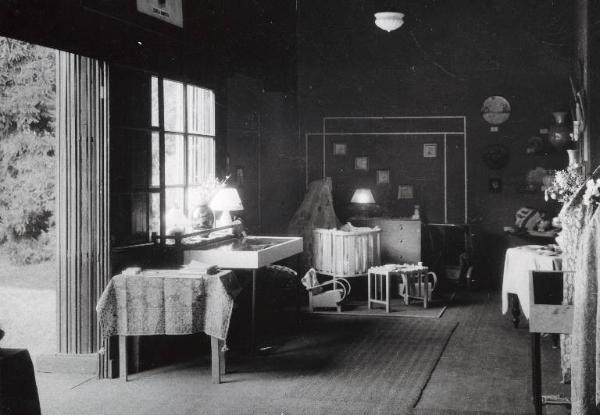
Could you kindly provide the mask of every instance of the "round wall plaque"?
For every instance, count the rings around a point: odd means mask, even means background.
[[[498,125],[503,123],[509,119],[511,112],[511,108],[510,104],[504,97],[498,96],[490,96],[484,100],[481,110],[481,114],[484,120],[490,124],[494,125]]]
[[[507,165],[510,157],[509,149],[506,146],[499,144],[488,145],[484,150],[483,155],[483,159],[485,163],[489,168],[494,169],[500,169]]]

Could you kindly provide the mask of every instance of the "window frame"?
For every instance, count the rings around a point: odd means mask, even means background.
[[[167,189],[183,189],[183,213],[189,217],[188,207],[189,195],[189,189],[199,184],[190,184],[189,177],[189,141],[191,137],[211,138],[214,146],[212,177],[216,177],[216,95],[213,89],[153,74],[151,75],[149,97],[151,103],[150,108],[150,123],[151,139],[154,134],[158,132],[159,152],[159,186],[152,185],[152,149],[150,153],[150,167],[148,183],[148,230],[151,234],[151,202],[152,194],[159,193],[160,203],[160,219],[159,234],[162,241],[166,233],[166,197]],[[205,89],[213,93],[213,135],[189,132],[188,117],[188,87]],[[164,80],[183,85],[183,131],[166,130],[165,125]],[[167,135],[183,135],[183,184],[166,184],[166,146],[165,141]],[[157,78],[158,112],[158,126],[153,125],[153,119],[152,115],[153,83],[153,78]]]

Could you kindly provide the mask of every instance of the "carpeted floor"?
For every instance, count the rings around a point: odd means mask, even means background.
[[[331,316],[311,316],[303,322],[301,332],[267,355],[252,357],[234,354],[228,363],[231,373],[224,376],[225,384],[210,385],[208,361],[204,359],[192,365],[177,365],[133,375],[131,382],[125,384],[112,380],[91,380],[63,394],[60,400],[50,398],[43,384],[40,389],[44,414],[85,414],[89,413],[134,414],[176,413],[181,414],[335,414],[404,414],[416,404],[436,364],[456,326],[455,322],[425,319],[339,318]],[[177,401],[172,413],[166,409],[172,401]]]
[[[133,375],[131,382],[89,379],[80,375],[36,374],[44,415],[95,414],[286,414],[366,414],[465,415],[531,414],[534,410],[531,403],[529,337],[526,320],[519,329],[513,329],[509,315],[501,315],[500,294],[495,292],[460,292],[440,319],[308,316],[300,331],[279,338],[281,346],[264,355],[251,357],[233,352],[224,385],[210,384],[210,366],[207,349],[199,350],[197,360],[162,367]],[[560,351],[552,348],[551,338],[545,336],[542,341],[543,393],[569,395],[569,385],[560,384]],[[548,407],[543,410],[549,415],[567,415],[569,409],[562,407]]]

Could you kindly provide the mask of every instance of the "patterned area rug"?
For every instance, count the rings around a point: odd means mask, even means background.
[[[302,413],[331,414],[335,413],[354,414],[395,414],[404,413],[415,406],[452,333],[457,326],[457,322],[447,323],[439,320],[362,318],[353,317],[343,318],[311,314],[299,340],[287,343],[268,357],[269,367],[281,375],[269,398],[278,406],[265,406],[261,399],[248,401],[252,408],[248,413],[258,413],[268,409],[287,414]]]
[[[423,307],[422,303],[414,301],[407,306],[401,298],[393,298],[391,301],[391,310],[388,314],[383,305],[375,305],[373,309],[368,309],[366,299],[362,301],[358,301],[354,300],[344,303],[341,314],[334,310],[328,310],[322,309],[314,311],[315,314],[357,316],[403,317],[422,318],[432,318],[436,319],[442,317],[447,308],[447,304],[453,300],[455,294],[451,293],[443,297],[435,298],[431,301],[427,309]]]

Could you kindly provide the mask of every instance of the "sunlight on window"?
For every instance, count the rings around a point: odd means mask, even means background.
[[[160,186],[160,154],[159,133],[153,131],[152,135],[151,150],[151,186]]]
[[[158,78],[153,76],[151,79],[151,123],[152,127],[159,127],[159,105],[158,82]]]
[[[215,145],[213,137],[193,136],[189,136],[188,143],[188,183],[192,185],[195,184],[199,184],[208,179],[214,178],[215,170]]]
[[[168,80],[163,80],[164,106],[164,128],[166,131],[183,132],[184,126],[184,85],[181,83]]]
[[[184,136],[179,134],[165,134],[165,185],[184,185]]]
[[[187,86],[187,93],[188,125],[188,132],[206,135],[215,135],[215,96],[212,90],[191,86]]]

